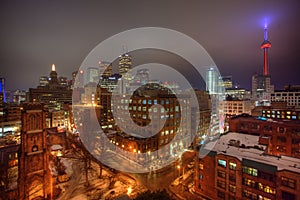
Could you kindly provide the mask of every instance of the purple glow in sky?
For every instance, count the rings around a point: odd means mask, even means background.
[[[56,63],[56,69],[59,75],[70,77],[72,72],[77,70],[88,53],[100,42],[113,35],[129,29],[141,27],[163,27],[181,32],[189,36],[201,44],[214,60],[222,75],[232,75],[234,81],[243,87],[250,88],[251,77],[255,72],[262,73],[263,69],[263,50],[259,48],[264,38],[264,23],[268,24],[268,38],[273,45],[269,52],[269,63],[271,79],[277,89],[287,84],[299,84],[300,62],[298,58],[300,50],[299,0],[278,1],[270,0],[262,0],[242,1],[238,0],[216,1],[206,1],[198,0],[186,2],[177,0],[151,1],[142,1],[135,0],[129,1],[106,0],[86,2],[82,1],[30,1],[0,1],[0,24],[1,28],[0,39],[1,46],[0,51],[0,77],[6,77],[7,89],[26,89],[37,86],[39,77],[50,73],[52,63]],[[145,55],[133,59],[133,63],[137,60],[146,59],[151,60]],[[187,66],[181,66],[182,70],[188,70]],[[120,44],[120,49],[124,48]]]

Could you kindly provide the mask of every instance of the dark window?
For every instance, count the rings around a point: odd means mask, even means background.
[[[225,193],[221,191],[218,190],[217,194],[219,198],[225,199]]]
[[[229,176],[229,180],[233,182],[237,181],[236,180],[236,178],[235,174],[230,174]]]
[[[225,189],[226,187],[226,183],[223,181],[219,180],[217,181],[217,185],[220,189],[221,188]]]
[[[296,188],[296,180],[285,177],[283,177],[281,178],[282,182],[282,185],[285,186],[292,188]]]
[[[286,200],[284,199],[289,200],[296,200],[296,196],[295,195],[285,191],[282,191],[282,198],[280,199],[283,199]]]
[[[218,170],[218,177],[225,178],[226,178],[226,173],[223,171]]]
[[[286,138],[285,137],[281,137],[279,136],[278,135],[277,140],[283,143],[287,142],[286,141]]]

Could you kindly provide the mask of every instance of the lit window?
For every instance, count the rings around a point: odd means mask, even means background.
[[[226,168],[226,161],[224,160],[219,159],[218,162],[218,166],[220,166]]]
[[[229,163],[229,167],[231,170],[235,170],[236,168],[236,163],[230,162]]]
[[[237,192],[236,191],[236,186],[235,185],[231,185],[230,183],[229,187],[229,191],[233,193]]]
[[[204,165],[200,163],[199,165],[199,169],[202,170],[204,169]]]
[[[257,169],[249,167],[244,166],[243,169],[243,173],[244,173],[254,176],[258,176],[258,172]]]

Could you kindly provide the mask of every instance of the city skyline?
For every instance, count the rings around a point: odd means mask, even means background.
[[[153,2],[144,2],[143,4],[133,1],[129,3],[97,2],[88,5],[77,2],[70,4],[66,2],[49,2],[45,4],[34,2],[2,3],[1,10],[1,19],[0,23],[3,28],[1,35],[1,76],[6,78],[7,89],[11,90],[22,89],[38,86],[38,77],[48,74],[52,63],[56,64],[59,75],[71,78],[71,73],[77,70],[86,56],[98,43],[119,32],[134,28],[149,26],[170,28],[181,32],[193,38],[205,48],[214,60],[222,75],[232,75],[233,79],[242,87],[250,89],[251,77],[254,73],[262,74],[263,62],[263,52],[260,48],[263,38],[263,30],[265,21],[269,24],[269,39],[272,43],[272,47],[269,52],[269,65],[272,85],[273,83],[277,90],[288,84],[299,84],[297,75],[299,62],[297,58],[299,38],[297,36],[299,26],[297,22],[298,17],[298,2],[290,0],[285,2],[261,1],[247,2],[234,1],[218,2],[218,4],[203,2],[194,2],[188,5],[178,1],[161,3]],[[151,60],[148,58],[137,58],[137,63],[144,59]],[[150,10],[157,9],[154,16]]]

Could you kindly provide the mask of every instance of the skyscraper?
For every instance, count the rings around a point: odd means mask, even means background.
[[[129,72],[129,71],[132,67],[132,57],[128,54],[126,53],[120,56],[119,57],[119,70],[121,77],[122,75],[121,84],[122,85],[121,92],[123,93],[127,93],[125,92],[129,89],[132,78],[132,76]]]
[[[48,107],[50,111],[55,110],[59,110],[64,107],[63,106],[64,103],[68,103],[72,102],[72,90],[68,87],[65,85],[60,85],[58,78],[57,72],[55,70],[55,66],[53,63],[51,73],[50,71],[49,81],[48,85],[44,86],[39,86],[36,88],[29,88],[29,101],[32,102],[41,102],[45,103]]]
[[[209,94],[217,94],[218,92],[218,74],[215,68],[211,67],[206,71],[206,91],[209,91]]]
[[[125,54],[119,56],[119,71],[122,76],[124,75],[131,69],[132,65],[132,58],[129,54],[125,53]]]
[[[225,88],[223,89],[228,89],[233,87],[232,76],[221,76],[220,79],[220,86],[223,87]]]
[[[99,79],[99,69],[96,67],[90,67],[88,68],[87,69],[86,78],[86,82],[85,82],[86,84],[91,83],[98,83]]]
[[[269,72],[268,59],[268,50],[271,46],[271,44],[268,40],[267,30],[268,30],[266,25],[265,24],[264,31],[264,40],[261,46],[264,52],[264,58],[263,73],[262,75],[256,74],[255,73],[252,77],[252,98],[255,102],[256,107],[257,106],[262,105],[266,105],[264,106],[270,105],[271,95],[274,91],[274,87],[271,83]]]
[[[49,78],[46,76],[41,76],[39,80],[39,84],[40,86],[44,86],[48,85],[49,81]]]
[[[108,77],[112,75],[113,74],[112,69],[113,71],[112,67],[113,68],[111,63],[103,61],[99,61],[100,77],[100,78],[104,77]]]
[[[3,106],[6,101],[6,87],[5,78],[0,78],[0,106]]]

